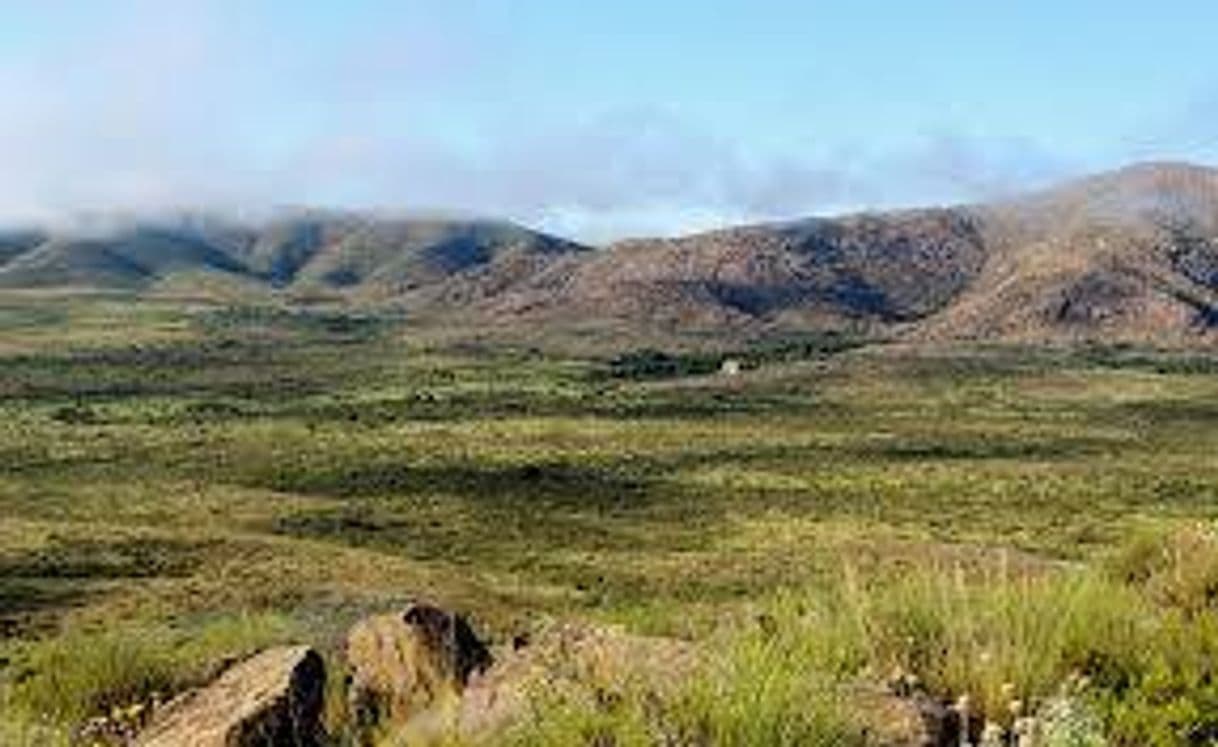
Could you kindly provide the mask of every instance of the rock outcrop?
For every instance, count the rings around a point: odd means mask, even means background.
[[[426,604],[415,604],[402,611],[369,617],[352,626],[346,638],[349,709],[343,735],[362,745],[493,744],[530,716],[533,707],[553,697],[598,708],[621,698],[642,696],[661,704],[699,672],[700,655],[696,645],[679,639],[635,635],[617,627],[568,622],[542,623],[492,651],[463,616]],[[325,737],[321,722],[326,676],[322,658],[307,645],[269,649],[227,669],[212,684],[183,694],[155,713],[151,726],[134,742],[140,747],[320,747]],[[885,686],[859,682],[842,693],[868,743],[893,747],[956,747],[961,744],[979,744],[986,723],[978,713],[972,718],[965,698],[954,704],[942,702],[903,679]],[[1024,744],[1027,718],[1008,731],[989,724],[1006,743]]]
[[[306,747],[319,744],[321,734],[320,717],[324,700],[325,666],[320,655],[306,645],[268,649],[228,669],[209,685],[183,694],[168,704],[135,743],[141,747],[276,747],[283,745]]]
[[[633,683],[644,683],[658,694],[675,689],[693,672],[697,663],[697,655],[693,644],[676,639],[633,635],[618,627],[565,622],[541,626],[530,636],[519,638],[499,656],[495,666],[471,679],[465,691],[455,723],[459,736],[476,741],[499,732],[527,714],[531,698],[558,694],[578,698],[581,693],[599,698]]]
[[[407,727],[430,732],[444,730],[458,709],[461,696],[472,676],[489,668],[492,662],[490,652],[462,616],[429,605],[417,604],[402,612],[371,617],[356,624],[349,632],[346,643],[346,653],[351,672],[349,695],[350,710],[358,730],[365,732],[374,729],[399,731]]]
[[[350,708],[358,733],[369,742],[421,744],[438,743],[454,737],[475,742],[490,739],[527,713],[531,697],[557,692],[572,693],[593,684],[612,688],[630,681],[643,681],[661,690],[691,672],[696,659],[692,645],[680,641],[631,635],[619,629],[569,623],[545,625],[491,652],[462,616],[425,605],[415,605],[403,612],[370,617],[356,624],[347,636],[347,659],[351,669]]]

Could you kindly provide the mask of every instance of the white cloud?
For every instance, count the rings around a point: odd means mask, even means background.
[[[242,2],[110,3],[107,17],[78,39],[43,44],[0,68],[5,113],[0,118],[0,220],[45,219],[73,213],[135,212],[185,208],[258,211],[278,205],[301,204],[459,211],[504,216],[597,239],[623,234],[679,231],[733,221],[791,217],[848,208],[989,196],[1063,170],[1057,160],[1033,144],[942,135],[919,138],[905,152],[814,159],[799,153],[757,153],[744,142],[655,108],[601,112],[561,122],[537,123],[530,134],[518,126],[459,141],[418,125],[496,63],[492,40],[473,28],[445,34],[443,15],[400,13],[355,33],[299,45],[291,30],[277,29]],[[524,116],[528,102],[504,116]]]

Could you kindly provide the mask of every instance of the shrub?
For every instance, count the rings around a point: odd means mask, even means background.
[[[1067,696],[1061,696],[1049,700],[1041,710],[1036,744],[1040,744],[1046,747],[1106,747],[1109,743],[1104,734],[1101,721],[1092,708],[1083,699]]]
[[[609,373],[612,378],[638,380],[659,379],[709,374],[719,370],[723,357],[719,355],[692,353],[668,353],[650,348],[618,355],[609,363]]]

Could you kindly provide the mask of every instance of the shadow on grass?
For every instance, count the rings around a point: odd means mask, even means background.
[[[822,445],[755,444],[612,462],[594,466],[555,461],[513,466],[470,465],[417,466],[401,462],[341,465],[326,469],[293,466],[254,477],[245,485],[342,501],[278,517],[262,528],[274,533],[384,549],[418,558],[506,566],[509,559],[532,549],[560,548],[579,551],[622,550],[643,546],[656,550],[688,549],[694,537],[711,537],[729,510],[739,515],[771,509],[791,510],[808,517],[875,516],[876,512],[933,516],[935,500],[917,501],[908,491],[879,495],[864,482],[854,489],[825,491],[739,489],[715,496],[668,479],[673,475],[701,467],[760,469],[819,461],[827,465],[847,463],[970,460],[1065,460],[1116,448],[1118,444],[1100,439],[908,439],[890,442]]]
[[[9,578],[0,573],[0,638],[19,636],[50,626],[57,615],[65,610],[83,603],[91,594],[80,583],[58,581],[36,578]]]
[[[524,417],[548,417],[581,416],[617,419],[694,419],[735,414],[789,413],[794,409],[807,409],[813,406],[823,410],[827,405],[801,398],[710,389],[691,392],[653,392],[642,395],[612,391],[588,391],[575,396],[522,391],[489,391],[482,393],[434,394],[422,389],[413,395],[368,402],[329,402],[293,404],[274,410],[275,416],[300,418],[319,423],[356,423],[374,426],[388,423],[478,421]]]
[[[556,548],[588,550],[623,548],[637,544],[637,533],[623,530],[619,523],[603,521],[591,515],[551,511],[499,510],[479,515],[475,522],[463,522],[457,517],[445,518],[442,514],[416,515],[409,510],[377,505],[352,504],[318,511],[294,513],[274,519],[269,529],[276,534],[324,540],[350,546],[375,548],[420,560],[440,560],[452,564],[477,566],[480,570],[518,568],[535,564],[523,556]]]
[[[0,555],[0,634],[11,635],[51,623],[60,612],[84,602],[93,592],[93,582],[126,579],[161,577],[184,577],[195,571],[203,561],[203,553],[211,543],[195,543],[159,538],[130,538],[111,540],[57,537],[46,546],[24,552]]]
[[[671,549],[707,541],[707,526],[722,520],[724,506],[716,501],[694,502],[678,488],[654,478],[643,463],[636,472],[626,476],[624,466],[589,467],[558,463],[544,463],[508,467],[413,468],[403,465],[343,472],[307,482],[293,481],[295,491],[338,499],[342,502],[280,516],[260,528],[275,533],[380,549],[418,559],[505,570],[539,569],[551,562],[543,556],[554,550],[585,552]]]
[[[422,466],[399,462],[343,465],[325,469],[271,472],[243,482],[244,486],[270,489],[307,495],[337,497],[433,494],[457,495],[467,500],[492,507],[496,504],[524,502],[555,508],[584,509],[627,509],[645,504],[650,494],[648,478],[607,467],[582,466],[563,462],[546,462],[508,466],[487,466],[463,464],[439,466]]]
[[[16,555],[0,556],[0,578],[95,579],[141,578],[164,576],[179,577],[190,575],[200,564],[208,544],[158,538],[136,538],[116,540],[101,540],[78,538],[56,538],[50,545]]]
[[[1119,440],[1091,438],[1038,438],[1030,439],[1008,438],[946,438],[940,439],[910,438],[890,442],[864,443],[843,449],[853,456],[865,460],[879,459],[893,461],[1021,460],[1047,461],[1066,460],[1106,453],[1122,448],[1124,444]]]
[[[819,462],[827,465],[919,462],[1007,460],[1012,461],[1030,460],[1039,461],[1068,460],[1116,451],[1127,445],[1122,440],[1098,438],[966,437],[931,437],[911,435],[887,440],[862,440],[838,444],[757,444],[705,450],[691,450],[662,460],[654,460],[649,468],[654,474],[689,468],[735,466],[753,468],[771,465],[787,469],[792,465],[813,466]]]
[[[1184,400],[1160,400],[1129,403],[1120,406],[1117,410],[1121,415],[1129,415],[1139,418],[1148,419],[1157,423],[1169,423],[1173,424],[1188,423],[1218,425],[1218,401],[1208,400],[1188,399]]]

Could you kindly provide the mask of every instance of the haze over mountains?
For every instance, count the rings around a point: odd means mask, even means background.
[[[986,339],[1029,340],[1089,338],[1206,344],[1218,339],[1218,170],[1189,164],[1140,164],[1019,198],[987,204],[854,215],[739,227],[672,239],[635,239],[596,249],[501,222],[403,218],[309,211],[248,223],[199,216],[134,222],[92,235],[70,231],[16,230],[0,233],[0,289],[80,288],[162,293],[220,285],[243,292],[395,303],[431,316],[472,315],[495,322],[551,324],[612,319],[628,324],[677,325],[690,328],[799,329],[862,326],[920,339]]]

